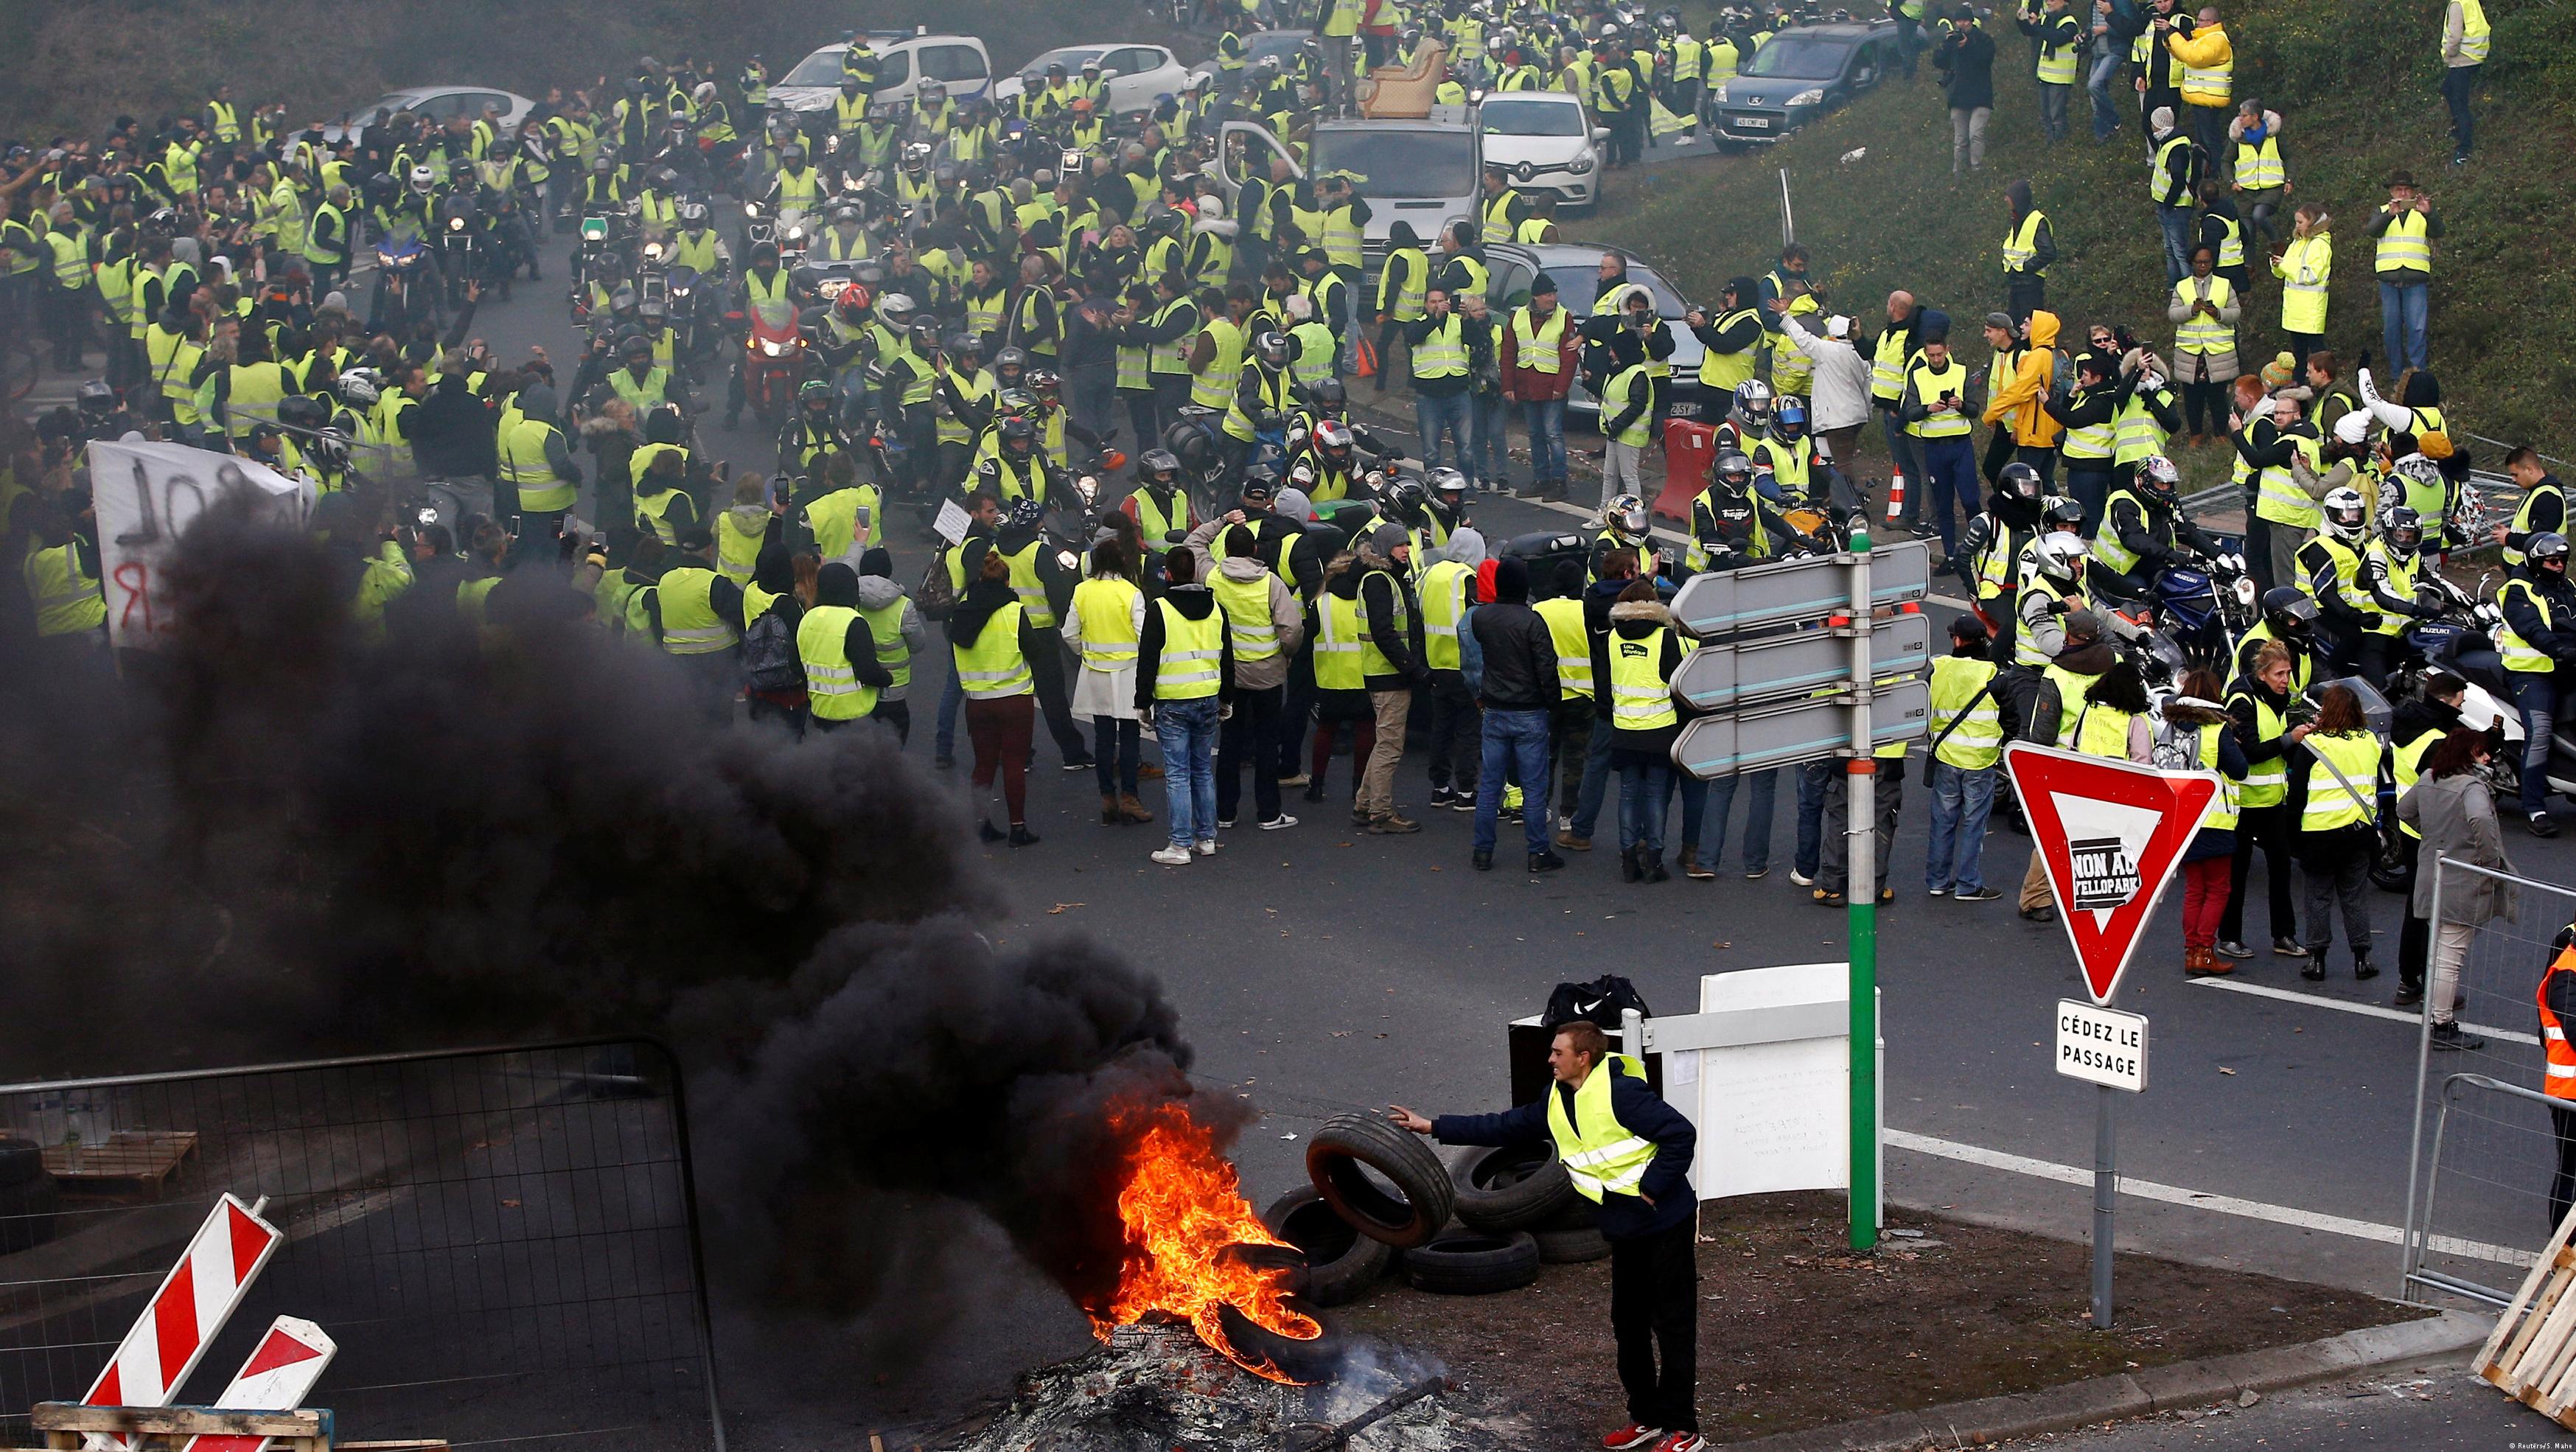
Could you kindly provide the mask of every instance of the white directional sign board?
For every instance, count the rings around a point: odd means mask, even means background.
[[[1846,699],[1826,697],[1810,701],[1789,702],[1740,713],[1702,716],[1685,723],[1670,754],[1676,767],[1704,780],[1834,756],[1848,751],[1852,729],[1852,706]],[[1870,724],[1874,747],[1924,736],[1930,713],[1929,684],[1919,679],[1879,683],[1873,693]]]
[[[2132,1093],[2142,1093],[2146,1086],[2148,1021],[2144,1015],[2097,1007],[2077,1000],[2062,999],[2057,1003],[2055,1049],[2056,1070],[2062,1075]]]
[[[1848,636],[1819,630],[1802,630],[1751,641],[1705,643],[1686,656],[1672,683],[1677,698],[1697,712],[1740,710],[1771,700],[1794,699],[1846,683],[1852,678],[1853,642]],[[1915,673],[1930,664],[1930,618],[1917,612],[1887,616],[1873,623],[1870,648],[1872,674],[1883,677]]]
[[[1845,612],[1851,607],[1851,556],[1820,555],[1694,576],[1684,583],[1671,602],[1672,615],[1683,628],[1703,638]],[[1929,548],[1926,542],[1909,540],[1870,551],[1872,607],[1890,606],[1924,599],[1929,589]]]

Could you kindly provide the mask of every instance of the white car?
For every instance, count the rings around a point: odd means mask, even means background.
[[[1559,91],[1533,91],[1488,93],[1477,109],[1477,126],[1482,135],[1484,165],[1507,167],[1511,187],[1524,192],[1552,192],[1564,208],[1589,209],[1598,198],[1601,161],[1596,145],[1608,138],[1607,129],[1592,127],[1580,98]]]
[[[389,114],[407,111],[426,114],[441,123],[462,113],[469,121],[480,118],[487,106],[498,109],[504,131],[516,127],[537,105],[532,99],[496,88],[473,86],[424,86],[392,91],[365,106],[352,108],[321,130],[326,140],[336,143],[344,137],[353,137],[374,121],[380,110]]]
[[[1008,102],[1026,91],[1043,89],[1048,65],[1063,65],[1068,80],[1078,79],[1085,63],[1097,58],[1107,82],[1109,110],[1118,114],[1151,109],[1163,95],[1178,97],[1188,84],[1189,73],[1167,48],[1152,45],[1114,43],[1069,46],[1051,50],[1030,60],[1018,73],[995,82],[992,93],[997,104]]]
[[[924,79],[941,80],[950,99],[960,101],[986,95],[991,77],[990,61],[982,40],[972,36],[916,34],[883,38],[871,32],[871,45],[879,57],[878,84],[871,97],[878,105],[910,102]],[[836,43],[812,52],[770,86],[770,107],[798,113],[831,112],[840,79],[845,45]]]

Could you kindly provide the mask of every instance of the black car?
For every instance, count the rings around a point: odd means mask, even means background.
[[[1714,87],[1707,105],[1709,129],[1722,150],[1776,141],[1875,86],[1897,60],[1897,29],[1892,21],[1794,27],[1771,36],[1734,77]]]

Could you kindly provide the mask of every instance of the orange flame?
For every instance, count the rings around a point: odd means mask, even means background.
[[[1246,1264],[1227,1249],[1239,1245],[1284,1246],[1262,1223],[1240,1193],[1235,1166],[1217,1151],[1212,1132],[1173,1103],[1123,1111],[1118,1122],[1129,1144],[1126,1181],[1117,1199],[1127,1245],[1117,1293],[1107,1309],[1091,1311],[1094,1332],[1105,1342],[1114,1328],[1160,1313],[1189,1322],[1201,1340],[1250,1372],[1284,1384],[1296,1382],[1267,1359],[1235,1348],[1222,1331],[1218,1311],[1228,1305],[1253,1324],[1290,1340],[1314,1340],[1322,1334],[1321,1325],[1287,1305],[1287,1270]]]

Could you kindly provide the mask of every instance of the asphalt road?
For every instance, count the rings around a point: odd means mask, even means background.
[[[2158,1416],[2114,1427],[2004,1443],[2000,1447],[2066,1449],[2070,1452],[2200,1452],[2205,1449],[2277,1448],[2305,1452],[2356,1452],[2403,1449],[2407,1452],[2553,1452],[2576,1447],[2576,1436],[2456,1368],[2425,1367],[2386,1372],[2362,1379],[2300,1389],[2263,1397],[2250,1407],[2226,1406]]]
[[[1417,837],[1354,835],[1342,806],[1348,763],[1335,764],[1333,802],[1290,804],[1302,823],[1288,832],[1229,831],[1220,855],[1172,870],[1148,862],[1162,829],[1100,827],[1092,775],[1060,772],[1053,746],[1041,743],[1029,817],[1041,845],[989,853],[1011,905],[995,936],[1095,933],[1158,969],[1198,1048],[1196,1072],[1210,1092],[1240,1095],[1263,1112],[1236,1149],[1245,1184],[1256,1205],[1302,1181],[1305,1141],[1326,1116],[1398,1100],[1429,1111],[1494,1109],[1507,1102],[1503,1024],[1539,1010],[1557,982],[1619,971],[1665,1012],[1694,1007],[1701,975],[1755,966],[1840,960],[1846,914],[1818,909],[1788,879],[1795,793],[1782,783],[1769,877],[1748,882],[1730,844],[1718,882],[1622,886],[1606,845],[1551,877],[1470,871],[1468,816],[1423,811],[1427,780],[1418,754],[1405,763],[1398,798],[1428,820]],[[2394,1241],[2313,1223],[2326,1215],[2385,1229],[2402,1222],[2415,1059],[2413,1028],[2351,1007],[2385,1004],[2394,981],[2300,983],[2289,961],[2259,956],[2237,976],[2282,998],[2188,986],[2180,973],[2177,913],[2169,905],[2150,928],[2121,1003],[2154,1019],[2153,1090],[2119,1105],[2123,1172],[2179,1191],[2171,1203],[2124,1197],[2121,1246],[2392,1294],[2399,1260]],[[2087,1234],[2089,1189],[2052,1172],[2091,1164],[2093,1092],[2052,1072],[2047,1042],[2056,1000],[2081,993],[2063,929],[2019,922],[2009,900],[1969,906],[1922,895],[1926,812],[1918,780],[1909,786],[1880,933],[1887,1125],[1938,1153],[1888,1149],[1888,1197],[2076,1239]],[[2485,1446],[2490,1418],[2466,1395],[2359,1418],[2315,1416],[2282,1433],[2298,1446]],[[568,365],[576,353],[554,248],[546,281],[480,313],[476,330],[506,363],[537,343]],[[2548,1167],[2501,1165],[2482,1229],[2492,1238],[2535,1250],[2544,1236],[2523,1200]],[[1471,511],[1490,539],[1574,522],[1522,500],[1486,499]],[[2514,841],[2517,862],[2540,878],[2576,882],[2576,843]],[[1986,877],[2009,890],[2023,867],[2026,841],[1998,828],[1987,841]],[[754,428],[730,435],[701,419],[715,455],[747,469],[771,462]],[[2399,899],[2373,897],[2383,961],[2393,962]],[[934,691],[922,688],[912,752],[928,764]],[[921,568],[923,538],[896,538],[899,578]],[[2280,1214],[2221,1213],[2192,1202],[2223,1196]],[[2122,1437],[2202,1436],[2198,1428],[2148,1426]]]

